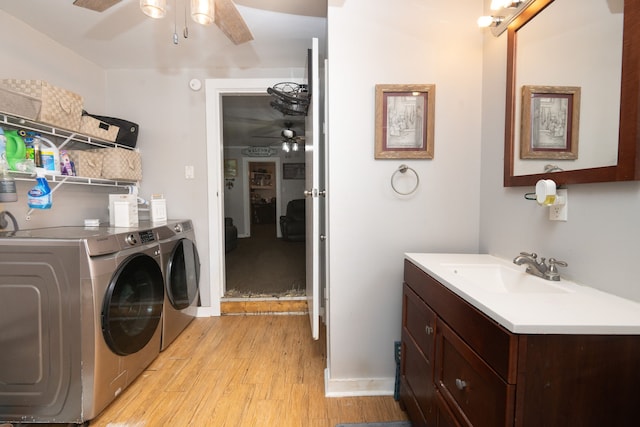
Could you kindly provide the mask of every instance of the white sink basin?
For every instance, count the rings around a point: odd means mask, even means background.
[[[537,277],[514,268],[510,268],[497,263],[495,264],[444,264],[443,266],[447,268],[454,274],[487,292],[500,293],[567,293],[569,291],[557,285],[550,281]]]
[[[454,254],[406,253],[405,257],[448,289],[459,296],[513,333],[548,334],[640,334],[640,302],[624,299],[569,280],[550,281],[525,273],[526,265],[516,266],[512,261],[487,254]]]

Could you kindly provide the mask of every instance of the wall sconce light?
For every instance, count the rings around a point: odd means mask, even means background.
[[[480,28],[495,27],[496,27],[504,20],[504,16],[482,16],[478,18],[477,23]]]
[[[490,7],[491,10],[497,12],[489,16],[481,16],[477,22],[479,27],[484,28],[490,27],[493,35],[497,37],[505,31],[510,23],[531,3],[535,0],[492,0]]]
[[[152,18],[157,19],[163,18],[166,14],[166,0],[140,0],[140,7],[143,13],[148,16]]]

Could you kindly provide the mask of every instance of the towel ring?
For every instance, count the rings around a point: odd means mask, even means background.
[[[409,195],[413,193],[417,190],[420,181],[419,176],[416,171],[412,168],[404,164],[401,164],[396,171],[392,174],[391,179],[391,187],[397,194],[402,195]],[[414,187],[410,191],[406,192],[401,192],[395,187],[394,180],[399,172],[400,173],[405,174],[408,170],[412,172],[416,178],[416,182]]]

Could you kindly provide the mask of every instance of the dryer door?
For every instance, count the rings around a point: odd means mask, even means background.
[[[144,348],[153,336],[158,327],[161,317],[164,294],[162,271],[156,260],[148,255],[138,253],[129,257],[121,263],[111,280],[107,290],[102,311],[102,328],[104,337],[110,349],[119,355],[127,355],[135,353]]]
[[[200,271],[200,263],[197,249],[194,242],[186,238],[178,241],[173,250],[167,265],[167,293],[168,299],[174,308],[178,310],[182,310],[195,304],[199,294],[198,290]]]

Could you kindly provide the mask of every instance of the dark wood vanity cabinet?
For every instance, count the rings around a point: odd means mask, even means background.
[[[400,395],[401,404],[408,414],[413,426],[488,426],[544,427],[589,426],[635,426],[640,424],[640,338],[636,335],[568,335],[564,334],[532,335],[512,333],[468,303],[409,261],[405,260],[402,327]]]

